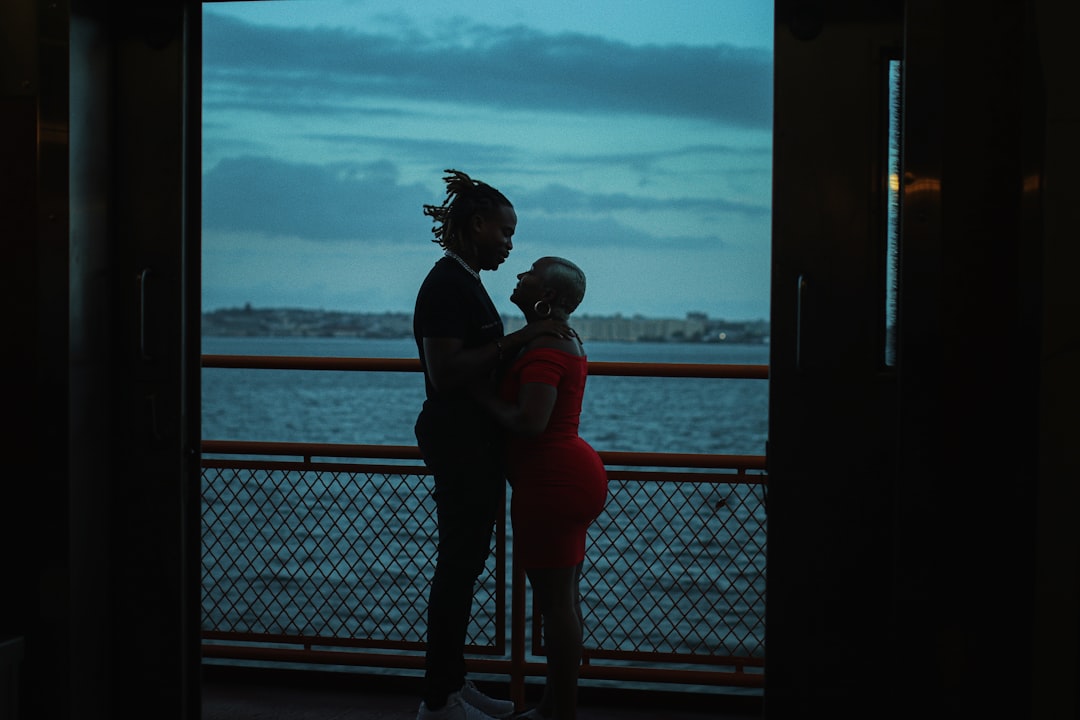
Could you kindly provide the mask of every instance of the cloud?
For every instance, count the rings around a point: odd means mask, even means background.
[[[225,158],[203,175],[203,223],[205,228],[226,231],[252,231],[271,236],[291,236],[319,240],[390,240],[402,236],[401,224],[404,218],[421,218],[421,206],[432,201],[422,184],[403,185],[398,183],[396,170],[388,161],[362,166],[351,164],[314,165],[254,156]]]
[[[516,149],[508,145],[488,142],[477,142],[436,139],[393,137],[356,133],[309,133],[302,136],[306,139],[322,142],[334,147],[355,147],[362,146],[373,149],[381,154],[396,158],[408,158],[428,164],[433,157],[450,158],[467,158],[470,167],[482,164],[504,164],[517,153]]]
[[[587,193],[559,184],[550,184],[542,189],[517,194],[523,205],[532,209],[554,214],[587,213],[616,213],[626,211],[649,212],[689,211],[710,213],[721,212],[734,212],[753,217],[768,218],[770,213],[769,207],[715,197],[699,198],[693,197],[671,198],[660,198],[648,195],[633,195],[626,193]]]
[[[659,162],[682,158],[699,158],[705,156],[721,157],[726,156],[754,160],[767,166],[771,155],[771,148],[766,145],[748,146],[739,146],[728,144],[713,143],[688,145],[651,151],[633,151],[617,153],[577,154],[555,155],[552,160],[565,164],[586,164],[590,166],[603,165],[623,165],[641,168],[648,168]]]
[[[551,35],[521,26],[498,28],[466,23],[447,29],[436,38],[416,32],[398,37],[340,28],[288,28],[259,26],[213,13],[209,8],[204,13],[204,83],[208,104],[225,103],[263,109],[272,104],[276,112],[301,112],[332,112],[335,105],[354,107],[357,97],[417,98],[498,108],[561,112],[629,113],[668,117],[699,118],[737,128],[768,129],[772,123],[772,64],[769,50],[730,46],[634,45],[590,35],[571,33]]]
[[[421,183],[400,184],[396,167],[387,160],[366,165],[340,163],[327,165],[295,162],[256,156],[225,158],[205,173],[203,185],[203,227],[220,231],[249,231],[271,236],[290,236],[315,240],[401,241],[426,227],[421,211],[422,204],[442,201]],[[597,245],[690,246],[716,244],[716,238],[660,237],[619,224],[612,216],[625,211],[648,212],[683,211],[705,213],[732,212],[767,219],[769,208],[720,198],[661,198],[623,193],[587,193],[564,185],[550,184],[540,189],[515,191],[513,201],[522,219],[536,218],[536,226],[552,227],[557,220],[556,236],[574,233]]]

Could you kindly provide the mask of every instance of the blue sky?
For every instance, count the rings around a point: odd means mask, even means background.
[[[772,3],[750,0],[479,2],[276,0],[204,4],[203,199],[203,309],[241,306],[318,308],[360,312],[411,311],[416,289],[440,253],[420,206],[444,199],[443,169],[456,168],[500,188],[514,204],[519,220],[514,252],[499,271],[481,276],[499,309],[516,315],[508,299],[516,274],[543,255],[562,255],[585,270],[589,288],[578,314],[680,317],[694,311],[732,320],[767,318],[769,297],[772,87]]]

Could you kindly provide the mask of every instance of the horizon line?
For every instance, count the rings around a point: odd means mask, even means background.
[[[201,315],[217,312],[230,311],[244,312],[248,310],[255,311],[293,311],[348,314],[359,315],[413,315],[413,310],[348,310],[294,306],[257,306],[249,302],[241,306],[221,306],[211,309],[202,308]],[[640,312],[626,313],[619,311],[610,314],[592,313],[587,312],[574,315],[574,317],[612,318],[619,317],[632,319],[636,318],[662,320],[684,320],[693,315],[700,315],[713,320],[720,320],[730,322],[769,322],[770,317],[740,318],[732,318],[712,315],[705,311],[691,310],[686,312],[680,317],[675,317],[664,315],[647,315]],[[511,316],[515,313],[506,313],[500,310],[500,316]]]

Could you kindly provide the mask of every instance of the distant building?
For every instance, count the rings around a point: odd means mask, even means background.
[[[412,335],[412,314],[403,312],[371,313],[356,313],[305,309],[255,308],[248,304],[241,308],[221,309],[204,313],[202,319],[202,334],[206,336],[248,336],[407,338]],[[691,312],[684,319],[668,318],[650,318],[639,315],[629,316],[574,316],[572,324],[583,340],[621,342],[710,342],[755,343],[768,342],[768,325],[767,321],[733,322],[710,319],[705,313]],[[523,327],[524,321],[520,315],[502,316],[506,333]]]

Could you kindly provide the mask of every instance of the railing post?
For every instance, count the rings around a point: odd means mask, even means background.
[[[512,578],[511,643],[510,674],[510,696],[520,712],[525,706],[524,688],[525,682],[526,607],[526,576],[523,569],[519,568],[515,558],[511,557]]]

